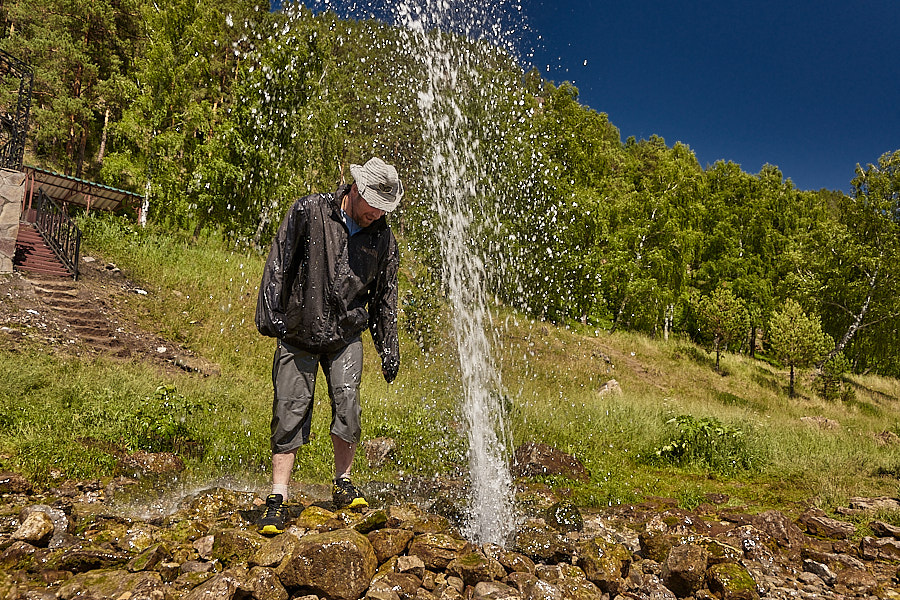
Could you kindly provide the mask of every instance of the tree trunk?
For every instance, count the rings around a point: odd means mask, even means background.
[[[714,339],[714,344],[716,356],[716,372],[719,373],[720,371],[720,340],[717,334]]]
[[[862,328],[864,319],[866,315],[872,299],[880,270],[882,254],[879,257],[878,265],[869,280],[867,296],[861,307],[859,312],[854,317],[853,321],[842,338],[828,354],[816,365],[817,369],[821,369],[824,364],[843,350],[855,334]]]
[[[794,366],[792,363],[790,366],[790,374],[789,393],[789,397],[792,398],[795,396],[795,375]]]
[[[100,144],[97,161],[99,166],[102,166],[104,158],[107,139],[108,127],[110,110],[108,105],[105,110],[104,123],[101,135],[101,139]]]
[[[79,143],[77,163],[76,164],[76,173],[75,177],[80,179],[83,178],[84,165],[84,161],[87,139],[87,128],[83,128],[81,134]]]

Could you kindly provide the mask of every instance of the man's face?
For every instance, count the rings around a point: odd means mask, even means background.
[[[356,223],[362,227],[367,227],[386,213],[383,210],[377,209],[370,206],[359,192],[357,187],[354,184],[353,191],[353,200],[351,212],[351,216]]]

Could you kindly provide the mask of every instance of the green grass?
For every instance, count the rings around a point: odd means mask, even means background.
[[[687,509],[699,505],[709,493],[727,493],[735,505],[799,510],[811,503],[830,510],[853,496],[897,494],[900,487],[900,445],[882,444],[874,436],[887,430],[900,433],[900,381],[870,376],[852,378],[853,393],[845,401],[821,399],[807,372],[798,377],[796,398],[787,398],[787,372],[775,364],[725,353],[721,358],[722,376],[707,351],[675,336],[667,342],[625,332],[610,333],[581,325],[553,326],[497,306],[492,329],[512,447],[528,441],[544,442],[576,456],[591,472],[588,483],[554,476],[541,482],[563,490],[577,503],[596,506],[636,501],[649,496],[673,497]],[[268,476],[272,341],[256,333],[253,318],[264,254],[233,245],[210,232],[195,238],[126,226],[109,219],[84,220],[84,252],[117,264],[132,282],[150,293],[114,295],[117,308],[145,328],[180,344],[217,365],[220,373],[208,377],[162,369],[138,360],[86,359],[49,352],[26,341],[2,341],[0,355],[0,468],[21,471],[41,486],[66,478],[108,477],[120,472],[119,457],[137,450],[177,452],[195,477],[226,475],[263,482]],[[381,379],[377,356],[368,337],[364,335],[363,438],[392,437],[399,444],[393,462],[371,469],[359,453],[354,468],[359,478],[395,481],[405,477],[458,476],[466,473],[465,422],[459,413],[460,385],[455,345],[448,335],[441,307],[415,287],[423,282],[411,257],[404,255],[400,297],[411,298],[400,315],[403,364],[397,381],[389,386]],[[324,380],[320,376],[311,444],[299,452],[294,478],[324,483],[332,476],[328,402]],[[801,422],[803,416],[821,416],[840,423],[838,430],[817,429]],[[599,396],[600,385],[615,377],[624,392],[622,396]]]

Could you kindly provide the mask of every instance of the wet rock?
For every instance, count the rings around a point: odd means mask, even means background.
[[[502,549],[499,549],[494,557],[501,563],[508,572],[518,572],[535,573],[535,563],[529,558],[523,554]]]
[[[260,547],[249,559],[249,564],[253,566],[274,567],[281,563],[293,550],[299,540],[300,535],[296,535],[289,527],[283,534],[264,539]]]
[[[17,473],[8,471],[0,472],[0,494],[31,494],[33,490],[32,484],[24,477]]]
[[[639,534],[640,555],[651,560],[661,563],[665,561],[672,547],[678,543],[678,537],[655,531],[645,531]]]
[[[668,556],[662,566],[661,578],[665,585],[678,596],[688,596],[699,590],[703,585],[708,563],[708,552],[700,546],[688,543],[676,546],[671,549]]]
[[[225,565],[231,565],[237,563],[246,563],[260,549],[265,538],[255,532],[239,529],[226,529],[215,533],[212,551],[213,558],[217,559]]]
[[[540,522],[530,521],[521,526],[514,534],[511,549],[524,555],[537,562],[557,563],[569,560],[573,554],[573,546],[567,541],[553,528]]]
[[[712,566],[707,573],[707,582],[709,590],[722,600],[759,600],[759,595],[756,582],[746,568],[736,563],[724,563]]]
[[[855,526],[851,523],[827,517],[821,509],[812,508],[803,513],[798,520],[806,529],[812,535],[834,539],[846,539],[855,534],[856,530]]]
[[[604,595],[596,585],[589,581],[582,579],[562,579],[554,584],[560,591],[567,600],[602,600]]]
[[[379,437],[363,441],[360,445],[368,463],[369,468],[373,468],[381,466],[391,458],[397,446],[396,442],[393,438],[387,437]]]
[[[518,590],[523,600],[563,600],[562,592],[556,587],[550,583],[541,579],[530,573],[524,572],[516,572],[510,574],[506,579],[506,583]]]
[[[212,560],[214,554],[212,554],[215,538],[212,534],[201,538],[193,542],[191,545],[197,552],[198,556],[204,560]]]
[[[584,518],[577,506],[569,500],[562,500],[550,506],[545,512],[545,522],[552,527],[563,533],[575,531],[582,531],[584,528]]]
[[[628,591],[621,597],[633,600],[674,600],[677,598],[675,594],[665,586],[658,576],[651,574],[636,573],[634,578],[635,580]],[[693,596],[698,600],[702,598],[700,590]],[[708,600],[716,600],[713,596]],[[628,583],[632,583],[631,576]]]
[[[386,527],[391,528],[397,528],[401,524],[408,521],[412,521],[425,513],[418,505],[408,503],[401,505],[394,505],[388,506],[385,510],[388,517]]]
[[[475,585],[472,596],[473,600],[521,600],[521,597],[517,590],[510,586],[496,581],[482,581]]]
[[[209,578],[182,597],[182,600],[207,600],[213,598],[220,600],[233,600],[238,597],[246,597],[245,591],[253,590],[247,580],[248,575],[245,571],[238,569],[230,569]]]
[[[803,560],[803,568],[804,572],[813,573],[824,583],[832,587],[837,581],[837,575],[825,564],[808,559]]]
[[[381,595],[395,595],[402,600],[412,600],[417,596],[417,591],[420,587],[422,583],[421,579],[409,573],[391,572],[387,572],[375,578],[366,595],[371,595],[377,591]]]
[[[469,546],[468,542],[453,537],[447,534],[437,533],[439,534],[424,534],[415,537],[409,547],[408,551],[410,555],[419,557],[428,569],[443,570],[449,565],[451,561],[459,557]]]
[[[42,549],[23,541],[15,541],[3,550],[0,554],[0,571],[5,571],[9,572],[18,571],[37,571],[44,563],[48,554],[47,549]]]
[[[389,558],[393,556],[397,556],[405,552],[409,544],[416,535],[410,530],[391,528],[385,528],[369,533],[367,536],[375,552],[379,564],[383,563]]]
[[[49,561],[51,567],[59,570],[70,571],[74,573],[83,573],[99,569],[108,569],[125,565],[132,557],[127,554],[119,552],[93,548],[82,548],[77,546],[70,549],[61,550],[57,556]]]
[[[376,572],[377,562],[374,550],[366,537],[353,530],[343,530],[332,532],[308,535],[301,539],[289,555],[276,570],[283,585],[289,589],[301,587],[335,600],[355,600],[364,594]]]
[[[624,590],[625,578],[632,560],[630,552],[622,545],[596,538],[577,545],[577,566],[583,570],[586,578],[603,591],[613,595]]]
[[[442,515],[434,514],[423,514],[403,523],[398,526],[403,529],[407,529],[418,535],[421,534],[437,534],[447,532],[450,528],[450,522],[448,518]]]
[[[53,526],[53,531],[51,537],[47,542],[46,546],[50,548],[57,548],[64,547],[68,545],[66,538],[70,529],[70,522],[64,510],[43,504],[28,506],[20,512],[19,519],[23,522],[36,512],[40,512],[46,515],[51,519]]]
[[[168,547],[164,544],[159,543],[150,547],[134,558],[127,563],[126,567],[128,571],[133,572],[149,570],[155,569],[159,563],[169,560],[172,556]]]
[[[582,463],[574,457],[548,445],[540,443],[528,442],[518,447],[515,451],[513,459],[512,472],[516,477],[530,477],[552,475],[560,475],[583,481],[589,481],[589,473]]]
[[[165,587],[158,573],[152,572],[131,573],[123,570],[111,570],[101,569],[75,575],[62,584],[57,592],[58,597],[63,600],[70,600],[77,597],[85,597],[97,600],[118,600],[122,598],[165,598]]]
[[[207,523],[213,523],[224,520],[242,509],[248,509],[252,507],[255,494],[251,492],[242,492],[219,488],[212,488],[187,497],[180,504],[174,517],[184,519],[195,519]]]
[[[376,530],[380,529],[386,526],[387,520],[387,513],[383,510],[375,510],[367,512],[364,517],[353,526],[353,528],[364,535]]]
[[[483,554],[478,552],[470,552],[459,557],[450,562],[447,567],[447,571],[461,578],[468,585],[475,585],[480,582],[498,580],[504,578],[507,574],[504,568],[500,562],[487,557]]]
[[[311,505],[302,511],[298,518],[295,520],[295,524],[299,527],[317,531],[319,527],[336,517],[335,513],[324,508],[315,505]]]
[[[120,472],[126,476],[140,478],[153,475],[181,473],[185,468],[182,459],[173,453],[165,452],[153,453],[142,451],[137,452],[123,456],[117,466]]]
[[[561,563],[554,565],[537,565],[535,569],[535,575],[546,582],[555,583],[564,579],[585,579],[585,573],[580,567],[567,563]]]
[[[48,544],[54,532],[54,526],[53,521],[49,515],[44,512],[38,511],[32,511],[11,536],[15,540],[27,542],[36,546],[46,547]]]
[[[254,600],[288,600],[289,595],[282,584],[274,569],[256,566],[250,570],[247,582],[249,587],[252,591]]]

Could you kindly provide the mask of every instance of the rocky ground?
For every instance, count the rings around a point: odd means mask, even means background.
[[[854,524],[811,509],[795,520],[775,510],[753,515],[727,505],[728,499],[717,495],[691,511],[678,508],[674,500],[662,499],[601,510],[580,510],[541,486],[519,478],[519,499],[528,509],[504,546],[474,544],[459,534],[464,525],[454,484],[422,486],[416,503],[397,500],[402,494],[392,485],[369,483],[363,487],[372,506],[361,513],[334,509],[326,486],[294,485],[288,511],[289,527],[284,534],[270,538],[258,535],[253,524],[262,512],[255,493],[215,487],[177,499],[170,510],[142,516],[134,501],[122,502],[139,483],[131,479],[73,482],[40,493],[16,473],[1,473],[0,484],[0,598],[21,599],[91,598],[117,600],[199,598],[286,600],[291,598],[349,600],[591,600],[738,599],[899,598],[900,528],[873,520],[869,527],[876,535],[858,538]],[[856,517],[900,508],[894,498],[858,499],[841,511]]]
[[[290,528],[282,535],[267,539],[254,532],[260,500],[254,493],[216,487],[168,500],[166,509],[148,513],[132,501],[140,479],[65,482],[52,489],[36,489],[18,473],[0,473],[0,599],[65,599],[168,600],[205,598],[283,600],[291,598],[349,600],[594,600],[887,598],[900,598],[900,528],[876,520],[876,515],[900,510],[900,501],[893,498],[857,498],[833,519],[813,508],[794,518],[774,510],[754,515],[716,495],[689,512],[668,498],[600,510],[575,508],[550,489],[534,483],[533,476],[550,473],[578,478],[583,468],[574,458],[533,443],[517,451],[515,471],[523,517],[503,547],[464,540],[460,482],[420,482],[414,492],[371,482],[363,486],[372,506],[364,512],[334,511],[327,487],[295,484],[289,510]],[[215,372],[215,366],[127,320],[115,307],[142,291],[111,264],[88,260],[78,282],[41,280],[16,274],[0,276],[0,348],[15,352],[23,339],[34,341],[51,353],[98,354],[155,361],[162,368]],[[177,456],[146,454],[133,469],[145,478],[181,469]],[[365,448],[367,455],[391,452],[388,439],[384,447]],[[867,523],[870,536],[858,536],[856,523]]]

